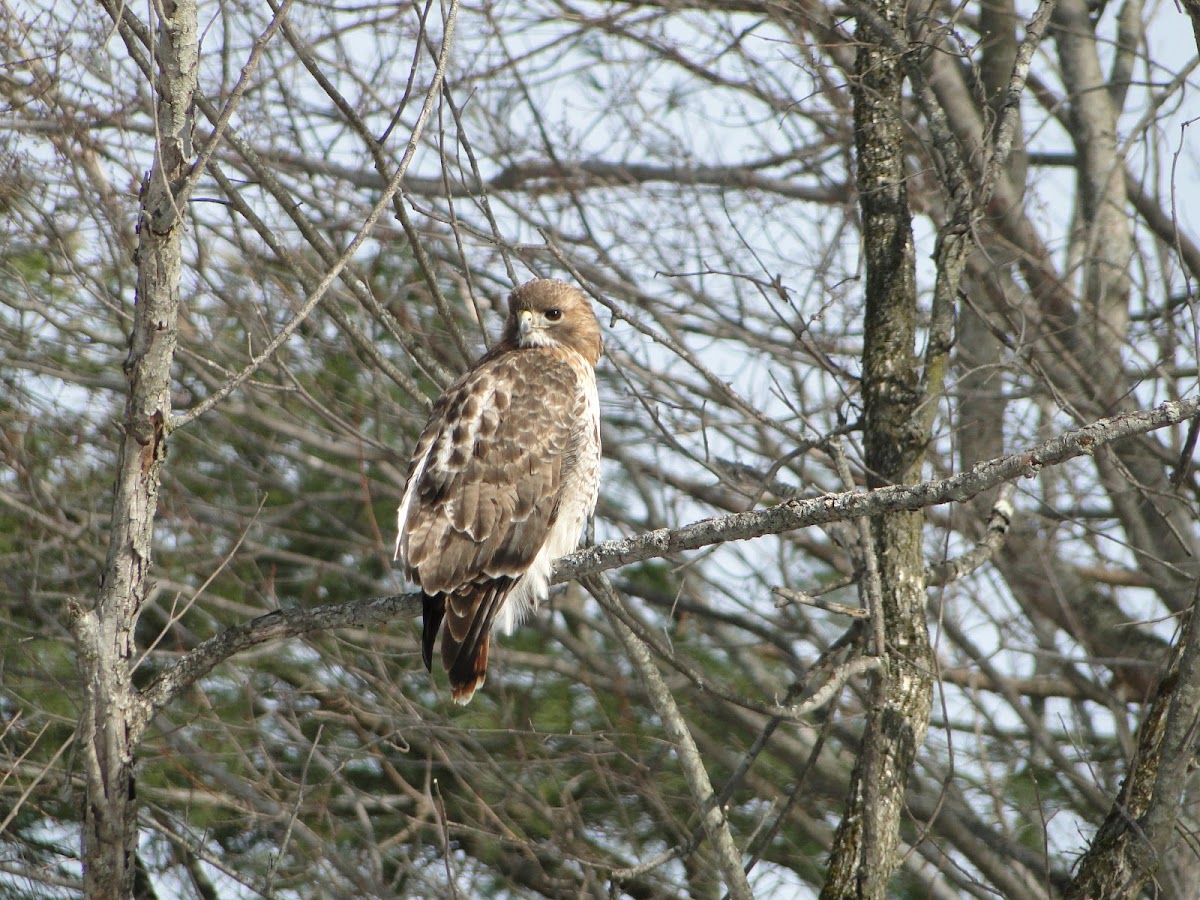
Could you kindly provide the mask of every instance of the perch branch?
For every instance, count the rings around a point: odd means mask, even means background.
[[[913,485],[893,485],[866,492],[849,491],[807,499],[791,499],[770,508],[716,517],[676,529],[662,529],[580,550],[556,561],[551,582],[556,584],[637,562],[731,541],[749,539],[815,525],[968,500],[990,488],[1091,453],[1116,440],[1173,425],[1200,414],[1200,398],[1167,402],[1152,409],[1105,418],[1044,442],[1027,451],[987,460],[958,475]],[[234,654],[267,641],[295,637],[315,631],[381,624],[399,619],[415,618],[421,608],[419,593],[392,595],[310,608],[278,610],[233,627],[196,646],[159,675],[143,692],[145,715],[150,716],[180,692]]]

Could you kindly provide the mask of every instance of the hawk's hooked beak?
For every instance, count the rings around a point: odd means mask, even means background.
[[[521,337],[527,337],[535,327],[535,318],[532,310],[523,309],[518,312],[518,330]]]

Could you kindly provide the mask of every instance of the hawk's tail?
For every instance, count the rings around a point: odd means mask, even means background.
[[[440,626],[442,663],[447,672],[453,699],[457,704],[467,704],[485,680],[492,627],[515,582],[514,578],[504,576],[463,585],[450,595],[425,595],[422,643],[422,654],[427,668],[431,668],[433,645]]]
[[[446,610],[445,598],[441,595],[423,594],[422,658],[427,671],[432,671],[432,664],[433,650],[437,634],[441,626]]]
[[[490,642],[490,634],[483,636],[471,655],[460,653],[453,666],[448,668],[448,673],[452,698],[458,705],[465,705],[471,700],[476,690],[482,686],[486,679],[486,672]],[[443,649],[447,646],[443,638]]]

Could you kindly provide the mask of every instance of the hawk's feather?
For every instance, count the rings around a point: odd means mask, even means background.
[[[397,554],[408,577],[426,594],[422,656],[431,668],[433,645],[440,628],[443,660],[456,701],[466,703],[484,678],[491,628],[499,619],[508,629],[546,594],[552,560],[574,549],[584,524],[595,507],[599,473],[599,417],[593,369],[601,350],[599,327],[589,303],[580,291],[559,281],[537,280],[512,292],[504,338],[440,397],[415,448],[398,516]]]

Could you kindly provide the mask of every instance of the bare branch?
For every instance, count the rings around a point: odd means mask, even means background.
[[[171,428],[182,427],[200,417],[226,397],[271,359],[292,334],[301,326],[372,232],[375,225],[400,189],[419,142],[421,132],[436,100],[449,58],[449,50],[453,37],[458,5],[457,0],[452,1],[445,24],[435,77],[426,94],[423,106],[400,163],[386,185],[382,194],[360,226],[358,231],[336,260],[331,264],[299,310],[259,354],[254,357],[239,373],[186,413],[172,418]],[[213,131],[218,134],[225,123],[219,116]],[[285,5],[273,21],[278,21],[284,12]]]
[[[371,626],[415,617],[421,612],[421,596],[417,593],[379,597],[352,603],[322,605],[314,608],[277,610],[228,629],[200,644],[156,677],[142,693],[142,697],[149,705],[147,719],[168,703],[183,690],[221,663],[238,653],[260,644],[338,628]]]
[[[716,854],[717,862],[731,898],[735,900],[754,900],[742,866],[741,854],[733,840],[725,813],[716,803],[716,795],[688,725],[660,674],[648,648],[614,611],[622,604],[606,577],[601,574],[584,576],[583,583],[601,604],[640,677],[674,747],[709,841]]]
[[[744,540],[804,527],[901,510],[914,510],[946,503],[964,501],[1007,481],[1035,476],[1039,471],[1088,454],[1114,441],[1176,424],[1200,411],[1200,399],[1166,402],[1155,409],[1109,417],[1051,439],[1024,451],[978,463],[970,471],[946,478],[912,485],[894,485],[866,492],[844,492],[806,500],[792,499],[770,508],[705,520],[676,530],[662,529],[632,538],[610,542],[566,556],[555,565],[555,582],[569,580],[584,573],[605,570],[656,557],[692,550],[730,540]]]
[[[793,499],[771,508],[709,519],[676,530],[662,529],[632,538],[611,541],[573,553],[555,562],[551,583],[558,584],[638,562],[735,540],[746,540],[815,525],[966,500],[1007,480],[1034,475],[1039,470],[1091,452],[1112,441],[1182,422],[1200,410],[1200,400],[1170,402],[1153,410],[1114,417],[1055,438],[1024,452],[977,464],[969,473],[915,485],[891,486],[867,492],[852,491],[803,500]],[[258,644],[327,629],[372,625],[416,616],[421,608],[419,593],[387,596],[305,609],[278,610],[232,628],[194,648],[157,677],[142,695],[153,712],[162,708],[183,690],[234,654]],[[1004,530],[997,524],[990,530],[1001,536]]]

